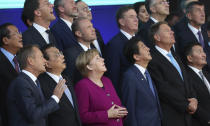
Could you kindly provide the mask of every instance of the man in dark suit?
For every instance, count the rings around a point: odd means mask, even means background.
[[[161,22],[154,24],[151,28],[151,37],[156,45],[151,51],[152,59],[148,65],[148,69],[157,88],[159,96],[163,114],[162,123],[163,126],[191,126],[191,114],[195,113],[197,109],[197,100],[195,97],[195,93],[192,89],[192,85],[188,81],[186,73],[183,65],[179,59],[176,54],[171,51],[170,50],[175,41],[173,32],[166,22]]]
[[[46,71],[45,67],[46,61],[43,57],[42,53],[41,52],[37,46],[29,45],[31,46],[26,46],[21,49],[18,55],[18,59],[21,70],[22,68],[22,73],[20,73],[18,77],[12,82],[8,90],[7,102],[8,108],[8,114],[9,122],[10,126],[46,126],[46,121],[45,117],[52,112],[53,112],[59,108],[58,102],[61,97],[63,93],[66,88],[66,85],[64,85],[65,81],[64,79],[59,82],[51,95],[52,95],[49,99],[45,100],[41,89],[40,84],[37,78],[39,74]]]
[[[150,19],[140,28],[138,33],[136,34],[141,37],[146,45],[151,48],[152,47],[154,46],[154,43],[152,43],[149,37],[149,30],[152,24],[154,24],[160,21],[164,21],[167,16],[168,14],[169,16],[169,5],[168,1],[164,0],[146,0],[145,2],[145,6],[150,16]]]
[[[127,60],[123,54],[123,48],[126,42],[127,41],[133,37],[138,30],[138,22],[137,15],[133,7],[129,6],[123,6],[117,11],[116,16],[117,23],[120,30],[120,32],[111,39],[108,43],[105,50],[105,61],[107,69],[107,75],[111,80],[119,96],[120,96],[120,92],[121,88],[120,79],[122,76],[123,72],[128,68],[130,64]]]
[[[74,0],[55,0],[54,3],[54,9],[58,18],[57,22],[53,25],[51,29],[52,29],[52,33],[53,33],[56,39],[58,46],[58,47],[61,51],[65,50],[65,49],[70,47],[77,43],[77,41],[74,36],[72,32],[72,28],[71,27],[73,22],[73,18],[77,17],[77,15],[78,15],[76,6]]]
[[[25,16],[26,20],[28,19],[31,22],[33,22],[32,26],[27,29],[23,34],[23,44],[25,45],[36,44],[40,46],[38,47],[42,47],[47,44],[52,43],[56,45],[56,41],[54,37],[49,28],[51,21],[55,20],[55,17],[53,13],[53,5],[46,0],[25,0],[23,11],[23,14],[21,15]]]
[[[203,67],[207,64],[206,59],[206,55],[202,47],[199,43],[192,43],[186,47],[184,52],[187,66],[187,69],[189,80],[191,80],[191,84],[196,92],[197,97],[199,102],[198,104],[198,108],[194,115],[193,116],[193,125],[191,126],[210,126],[210,107],[209,109],[210,103],[210,76],[208,72],[202,70]]]
[[[46,45],[48,46],[44,47],[42,51],[46,60],[47,60],[46,67],[46,73],[41,74],[38,78],[40,82],[43,92],[44,95],[46,99],[49,99],[51,96],[55,87],[59,81],[59,80],[64,77],[61,75],[62,71],[66,68],[66,66],[63,54],[54,46],[52,45]],[[48,125],[51,126],[70,126],[68,125],[75,126],[81,126],[81,122],[79,116],[76,98],[75,95],[72,83],[66,78],[67,81],[66,84],[68,86],[64,92],[64,94],[61,98],[59,103],[60,109],[48,115]]]
[[[81,0],[77,0],[76,3],[76,4],[78,11],[78,17],[82,17],[87,18],[91,21],[92,19],[92,15],[91,10],[85,2]],[[91,45],[96,48],[102,57],[104,57],[105,53],[104,55],[105,52],[104,51],[105,45],[102,37],[99,30],[97,29],[95,29],[96,33],[96,37],[97,39],[93,41],[93,43]]]
[[[5,23],[0,26],[0,71],[0,111],[2,118],[2,122],[4,126],[6,126],[8,125],[7,110],[6,100],[7,92],[9,86],[12,80],[16,78],[14,77],[17,77],[19,71],[20,71],[18,63],[16,59],[16,54],[19,50],[19,49],[23,47],[22,41],[22,37],[17,28],[17,27],[10,23]]]
[[[189,23],[187,23],[182,27],[182,31],[174,33],[176,34],[176,48],[181,57],[182,56],[186,45],[192,42],[199,42],[202,46],[204,50],[206,53],[207,57],[208,69],[210,69],[210,47],[208,44],[208,35],[206,30],[203,26],[203,25],[205,22],[205,16],[204,5],[200,2],[192,2],[188,4],[186,10],[186,15],[189,21]]]
[[[152,81],[150,75],[147,70],[147,66],[149,62],[152,58],[149,51],[150,49],[144,45],[144,43],[139,39],[133,38],[127,42],[124,49],[124,53],[129,62],[133,64],[124,74],[122,84],[122,100],[127,109],[129,114],[128,113],[127,117],[125,121],[127,125],[128,126],[161,126],[161,112],[158,95],[155,86]]]
[[[90,45],[96,38],[96,34],[92,24],[89,19],[85,18],[78,18],[73,22],[72,27],[73,34],[74,34],[78,42],[75,45],[68,48],[64,50],[64,54],[66,62],[66,66],[67,66],[65,70],[64,69],[64,74],[70,79],[72,80],[73,84],[76,84],[81,78],[82,80],[82,76],[80,73],[76,68],[75,64],[77,56],[82,52],[92,48],[91,47]]]

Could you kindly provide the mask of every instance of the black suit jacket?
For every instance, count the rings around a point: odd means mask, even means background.
[[[8,91],[7,103],[8,107],[8,115],[10,126],[46,126],[46,116],[52,112],[53,112],[59,108],[58,104],[56,102],[53,98],[51,98],[47,100],[42,100],[42,96],[39,92],[39,88],[38,88],[30,77],[24,73],[20,73],[19,75],[11,84]]]
[[[2,123],[6,126],[8,125],[7,110],[6,112],[7,108],[6,101],[8,88],[12,80],[14,80],[18,75],[18,74],[10,62],[4,54],[0,51],[0,110],[2,118]]]
[[[25,45],[30,45],[35,44],[39,46],[41,48],[47,44],[45,40],[41,35],[37,29],[34,27],[33,26],[29,27],[22,35],[23,43]],[[52,33],[51,32],[48,34],[52,34],[50,35],[49,36],[50,43],[51,43],[57,46],[56,41]]]
[[[105,57],[105,46],[104,41],[101,35],[99,30],[97,29],[95,29],[97,40],[102,54],[102,57]]]
[[[191,116],[187,111],[188,106],[189,102],[188,103],[188,98],[192,98],[195,97],[195,93],[192,89],[191,85],[189,84],[185,70],[181,62],[178,58],[178,57],[174,55],[174,56],[180,67],[182,72],[182,74],[184,81],[182,79],[175,67],[155,48],[151,50],[152,59],[148,65],[148,69],[150,73],[158,91],[159,96],[163,114],[163,126],[191,126]]]
[[[77,44],[70,47],[64,50],[64,55],[66,63],[66,68],[63,73],[63,74],[67,76],[69,80],[71,80],[73,83],[74,86],[79,80],[83,78],[79,71],[77,69],[75,65],[76,59],[79,55],[80,53],[84,51],[82,47],[77,43]]]
[[[112,38],[108,43],[106,46],[105,53],[105,61],[107,69],[107,75],[111,80],[119,96],[120,98],[121,96],[121,81],[120,83],[123,74],[126,70],[131,64],[128,62],[123,53],[123,49],[125,44],[128,40],[126,36],[122,33],[120,32]]]
[[[154,44],[151,40],[149,36],[149,32],[151,25],[155,24],[155,22],[150,18],[146,23],[142,25],[142,26],[137,34],[137,36],[140,36],[143,40],[146,45],[151,48],[155,45]]]
[[[72,45],[77,44],[77,40],[76,40],[74,35],[73,34],[71,30],[68,26],[62,19],[58,18],[57,22],[53,25],[51,29],[53,34],[54,34],[57,44],[59,49],[63,51],[64,50],[71,47]]]
[[[73,86],[67,78],[66,84],[71,93],[74,105],[74,109],[71,103],[65,93],[62,96],[59,103],[60,109],[50,114],[49,113],[48,120],[48,126],[81,126],[81,123],[78,111],[77,102],[74,91]],[[55,88],[57,84],[47,73],[44,73],[40,75],[38,79],[39,79],[43,92],[44,95],[46,99],[49,99],[53,93],[54,89]]]
[[[182,55],[183,57],[183,52],[185,48],[185,46],[193,42],[197,42],[199,43],[196,37],[193,33],[189,28],[187,24],[186,22],[186,25],[183,25],[182,29],[183,30],[175,33],[176,39],[176,51],[181,55],[179,56],[183,58]],[[208,70],[210,70],[210,46],[208,44],[208,35],[206,30],[203,25],[201,28],[201,30],[204,40],[205,47],[204,48],[205,54],[206,52],[208,66]]]
[[[203,82],[202,80],[191,68],[187,67],[188,77],[193,87],[196,92],[197,97],[198,101],[198,108],[196,112],[193,117],[193,126],[210,126],[210,124],[208,124],[208,121],[210,121],[210,107],[209,109],[210,103],[210,95],[208,90],[206,86]],[[207,72],[203,71],[204,76],[205,76],[208,81],[209,83],[210,81],[210,76]]]

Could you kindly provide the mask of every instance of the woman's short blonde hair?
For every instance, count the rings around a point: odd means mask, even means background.
[[[76,61],[76,67],[82,75],[82,76],[86,77],[88,76],[88,72],[90,71],[87,67],[87,66],[93,58],[97,55],[99,55],[99,52],[95,49],[91,49],[87,51],[85,51],[81,53],[80,54],[77,58]]]

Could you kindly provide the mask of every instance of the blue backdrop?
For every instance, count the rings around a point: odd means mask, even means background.
[[[108,6],[90,6],[92,11],[93,19],[92,21],[94,26],[95,27],[100,30],[100,31],[105,42],[106,44],[119,30],[116,23],[115,15],[117,10],[120,6],[120,5],[110,5]],[[2,24],[8,22],[12,23],[17,26],[20,31],[23,32],[27,29],[27,28],[21,20],[21,15],[22,9],[18,8],[19,9],[0,9],[0,24]],[[55,22],[54,20],[51,25]]]

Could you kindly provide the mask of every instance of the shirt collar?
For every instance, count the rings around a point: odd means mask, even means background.
[[[201,31],[201,28],[198,29],[194,27],[189,23],[188,24],[189,29],[193,32],[193,34],[197,35],[198,31]]]
[[[160,22],[154,18],[150,16],[150,19],[156,23]]]
[[[199,73],[199,72],[203,70],[200,70],[190,65],[188,65],[198,76],[202,78]]]
[[[57,76],[57,75],[47,72],[46,72],[57,84],[59,82],[60,78],[62,78],[61,74],[60,76]]]
[[[10,62],[13,62],[13,60],[15,56],[16,55],[14,55],[3,48],[0,48],[1,52],[7,57]]]
[[[163,49],[156,45],[155,46],[155,47],[161,54],[166,55],[169,53],[170,53],[170,51],[168,52],[167,50]]]
[[[90,49],[90,44],[88,49],[88,47],[87,47],[83,44],[79,42],[78,42],[81,47],[82,47],[84,51],[88,51],[86,50]]]
[[[146,69],[138,64],[134,64],[140,71],[144,76]]]
[[[72,27],[72,23],[71,22],[66,20],[62,18],[59,18],[62,20],[66,23],[68,27],[72,30],[71,25]]]
[[[39,32],[40,33],[42,34],[43,33],[47,30],[46,28],[38,24],[34,23],[33,24],[33,25]],[[49,29],[49,28],[48,27],[48,29]]]
[[[26,70],[22,70],[22,72],[29,76],[36,84],[35,80],[36,82],[37,78],[36,76],[35,76],[30,72]]]
[[[121,33],[125,35],[128,40],[130,40],[133,36],[121,29],[120,28]]]

